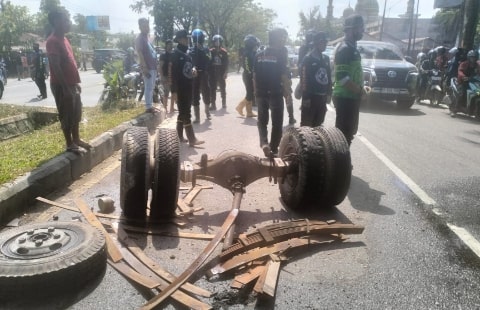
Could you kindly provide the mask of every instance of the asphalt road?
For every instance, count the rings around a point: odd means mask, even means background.
[[[278,186],[263,178],[248,186],[242,202],[236,232],[240,233],[265,225],[296,218],[329,219],[365,226],[363,235],[351,235],[344,244],[325,245],[295,252],[293,258],[282,264],[275,299],[271,301],[258,300],[251,295],[244,295],[229,287],[231,275],[210,282],[204,277],[197,277],[194,284],[217,293],[216,297],[200,299],[218,309],[480,309],[480,259],[475,252],[476,240],[480,240],[479,217],[480,133],[478,122],[462,116],[451,119],[446,108],[417,104],[407,111],[399,111],[391,103],[383,103],[372,109],[362,110],[359,132],[351,147],[353,169],[350,189],[346,199],[333,210],[316,210],[300,213],[289,210],[281,202]],[[207,141],[201,148],[181,147],[181,159],[199,163],[202,153],[213,159],[226,150],[233,149],[257,156],[262,156],[255,119],[246,119],[238,116],[233,109],[245,94],[240,75],[232,74],[228,79],[227,110],[217,110],[211,121],[205,121],[203,112],[201,123],[194,126],[198,138]],[[78,295],[59,297],[44,306],[71,309],[136,309],[146,302],[146,298],[117,272],[109,267],[101,282]],[[96,209],[98,197],[106,195],[114,199],[119,213],[120,152],[78,181],[49,198],[72,206],[74,197],[83,197],[91,207]],[[156,236],[132,235],[146,254],[172,273],[179,275],[192,263],[206,245],[207,241]],[[230,192],[213,183],[198,181],[204,185],[213,185],[212,189],[203,190],[194,201],[194,205],[203,209],[192,216],[184,228],[176,227],[177,231],[213,234],[218,231],[231,207],[232,197]],[[55,213],[62,221],[78,217],[77,213],[37,205],[21,222],[50,220]],[[334,126],[335,113],[331,106],[324,125]],[[162,306],[168,309],[182,309],[174,302]],[[175,117],[166,120],[164,125],[174,128]],[[299,122],[299,102],[295,101],[295,116]]]
[[[49,86],[49,80],[46,80],[47,88],[47,99],[40,100],[36,97],[40,93],[34,81],[30,78],[23,79],[19,81],[15,78],[9,78],[0,103],[6,103],[10,104],[32,106],[51,107],[55,107],[55,102]],[[100,96],[103,86],[104,81],[102,73],[98,74],[93,70],[88,70],[86,71],[80,71],[82,94],[82,102],[84,106],[91,107],[96,105]]]

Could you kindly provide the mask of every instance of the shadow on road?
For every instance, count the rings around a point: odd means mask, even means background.
[[[369,183],[366,182],[358,177],[352,175],[350,189],[348,193],[348,197],[353,208],[360,211],[368,212],[381,215],[391,215],[395,214],[395,211],[387,207],[380,204],[381,198],[385,193],[374,189],[370,187]]]
[[[361,106],[359,110],[363,113],[386,115],[411,116],[421,116],[425,115],[425,113],[413,107],[409,109],[401,109],[397,107],[395,102],[387,101],[383,101],[381,102],[373,103],[367,107],[368,106]]]

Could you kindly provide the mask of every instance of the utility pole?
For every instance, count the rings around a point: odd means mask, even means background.
[[[417,26],[419,15],[418,13],[419,9],[419,0],[417,0],[417,6],[415,19],[414,28],[413,40],[412,51],[415,51],[416,37]]]
[[[407,50],[407,55],[412,56],[410,55],[411,49],[412,34],[413,26],[414,7],[414,0],[408,0],[407,11],[408,18],[410,22],[409,35],[408,45]]]
[[[386,10],[387,0],[385,0],[384,4],[384,8],[382,18],[381,28],[380,31],[379,40],[382,41],[383,32],[384,26],[385,16]]]

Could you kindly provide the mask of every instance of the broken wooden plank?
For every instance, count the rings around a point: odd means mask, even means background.
[[[88,222],[93,226],[99,228],[104,234],[107,246],[107,252],[113,262],[117,262],[121,260],[122,256],[116,245],[114,243],[110,236],[101,223],[89,208],[85,201],[79,197],[75,198],[75,203]]]
[[[151,227],[140,227],[122,224],[122,228],[128,231],[148,234],[155,235],[159,235],[173,237],[186,238],[190,239],[205,240],[210,240],[214,238],[214,235],[210,234],[196,233],[184,232],[178,231],[174,232]]]
[[[45,198],[41,197],[36,197],[36,200],[55,206],[60,208],[76,212],[80,212],[78,208],[72,207],[69,206],[64,204],[49,200]],[[121,219],[122,217],[120,216],[108,214],[98,213],[94,213],[95,216],[104,218],[115,219]]]
[[[206,189],[210,189],[214,188],[212,186],[208,186],[196,185],[189,191],[183,199],[184,203],[189,206],[193,205],[192,204],[192,202],[201,190]]]
[[[263,293],[263,288],[265,281],[267,273],[269,266],[271,263],[271,261],[268,261],[265,267],[262,271],[253,289],[255,292],[259,293]]]
[[[269,265],[267,269],[266,275],[262,290],[264,294],[274,297],[276,289],[278,277],[280,269],[280,260],[271,260]]]
[[[182,198],[178,198],[177,203],[177,207],[179,208],[180,212],[180,214],[184,215],[188,214],[192,214],[193,213],[193,209],[185,203],[183,199]]]
[[[159,294],[153,298],[148,301],[141,309],[151,309],[159,304],[168,297],[192,276],[205,261],[208,257],[213,251],[235,221],[239,212],[238,208],[230,211],[230,212],[220,230],[216,235],[214,239],[211,240],[207,246],[192,264],[173,282],[163,291]],[[242,195],[242,192],[236,192],[235,195]]]
[[[238,283],[242,284],[242,287],[248,284],[258,278],[263,272],[265,268],[265,265],[260,265],[249,269],[247,272],[235,276],[234,280]]]
[[[164,269],[144,253],[136,243],[135,241],[128,237],[125,231],[122,227],[114,227],[115,232],[116,231],[118,236],[118,240],[127,246],[128,250],[140,261],[147,267],[157,275],[168,283],[168,284],[176,280],[176,276]],[[212,293],[206,290],[187,282],[182,285],[182,289],[190,292],[196,295],[208,298],[212,296]]]
[[[129,279],[142,286],[149,289],[153,289],[158,286],[158,283],[143,275],[137,272],[125,263],[124,261],[114,262],[112,260],[108,259],[108,263],[115,269],[123,275]]]

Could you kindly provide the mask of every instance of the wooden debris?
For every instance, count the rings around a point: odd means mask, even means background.
[[[278,277],[280,269],[280,260],[277,258],[271,260],[268,266],[266,273],[265,279],[263,284],[262,291],[263,293],[272,297],[274,297],[276,289]],[[275,255],[270,255],[273,256]]]
[[[109,259],[108,258],[108,263],[115,269],[123,275],[129,279],[142,286],[146,288],[152,289],[158,286],[158,283],[157,283],[149,278],[137,272],[129,266],[123,261],[116,262],[116,263]]]
[[[192,202],[201,190],[206,189],[210,189],[214,188],[211,186],[207,186],[197,185],[191,189],[186,195],[183,199],[183,200],[186,205],[191,206],[192,204]]]
[[[176,280],[176,276],[170,273],[159,265],[145,254],[137,245],[134,240],[130,239],[125,231],[122,227],[117,227],[113,226],[114,230],[116,231],[118,236],[118,240],[127,246],[128,250],[134,255],[146,266],[152,271],[164,280],[169,283],[170,283]],[[181,288],[199,296],[210,298],[212,293],[206,290],[186,282]]]
[[[184,238],[202,240],[209,240],[213,239],[215,235],[211,234],[195,233],[176,231],[171,231],[150,227],[140,227],[123,224],[120,226],[127,231],[131,231],[132,232],[149,234],[154,235],[160,235],[164,236]]]
[[[197,258],[183,273],[162,292],[147,302],[141,309],[151,309],[159,304],[168,297],[174,292],[193,275],[204,262],[213,251],[222,239],[229,229],[234,222],[239,212],[239,209],[232,209],[227,218],[222,226],[220,230],[216,235],[210,242],[201,254]]]
[[[107,247],[107,252],[110,257],[112,261],[116,263],[122,259],[122,255],[116,246],[108,233],[105,229],[102,224],[93,213],[83,199],[79,198],[75,198],[75,203],[88,222],[93,226],[98,228],[104,233]]]
[[[240,285],[239,289],[240,288],[250,283],[259,277],[263,272],[265,268],[265,266],[264,265],[260,265],[252,268],[250,268],[244,273],[235,276],[234,281]]]

